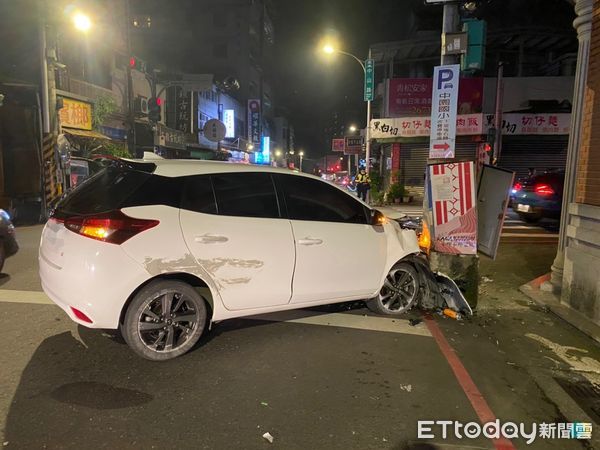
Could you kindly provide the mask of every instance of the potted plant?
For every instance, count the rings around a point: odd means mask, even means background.
[[[404,187],[400,182],[396,182],[392,183],[388,191],[388,199],[392,201],[394,203],[400,203],[401,200],[404,195],[405,192]]]

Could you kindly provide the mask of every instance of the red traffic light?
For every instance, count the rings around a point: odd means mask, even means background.
[[[484,145],[484,149],[486,152],[490,152],[492,150],[492,146],[488,143],[485,143]]]
[[[134,57],[130,57],[129,61],[129,65],[131,68],[135,68],[136,66],[136,58]]]
[[[162,99],[159,97],[158,96],[155,100],[156,105],[161,106],[162,102]]]

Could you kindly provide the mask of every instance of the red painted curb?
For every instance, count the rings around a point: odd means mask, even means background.
[[[476,386],[473,380],[455,352],[446,339],[443,333],[435,321],[431,316],[425,315],[425,323],[431,334],[435,340],[441,352],[447,361],[463,391],[469,400],[479,419],[482,424],[495,421],[496,417],[483,396]],[[516,450],[511,441],[505,438],[493,439],[494,446],[498,450]]]

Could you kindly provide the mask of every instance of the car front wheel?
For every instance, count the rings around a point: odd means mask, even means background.
[[[366,303],[369,309],[377,314],[386,315],[400,315],[408,311],[415,305],[418,298],[420,287],[419,277],[416,270],[411,264],[404,262],[400,262],[391,268],[377,297],[369,300]]]
[[[174,358],[187,352],[197,343],[204,330],[207,314],[206,304],[204,300],[193,287],[183,282],[171,280],[159,280],[149,284],[138,292],[128,307],[121,328],[122,335],[127,343],[134,352],[147,359],[155,361],[162,361]]]

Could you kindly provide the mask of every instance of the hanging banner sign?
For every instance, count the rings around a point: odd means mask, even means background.
[[[431,134],[431,119],[423,117],[404,117],[402,118],[383,118],[371,120],[371,138],[376,139],[381,139],[399,137],[403,138],[410,137],[429,137]],[[467,114],[458,116],[456,120],[456,135],[479,135],[484,134],[484,128],[483,123],[484,119],[482,114]]]
[[[474,166],[473,161],[466,162],[428,165],[428,180],[433,208],[434,235],[433,244],[435,250],[442,253],[475,255],[477,251],[477,215],[474,174]]]
[[[460,65],[448,65],[434,67],[431,121],[431,130],[429,157],[431,159],[448,158],[454,158],[455,152],[456,127]]]

